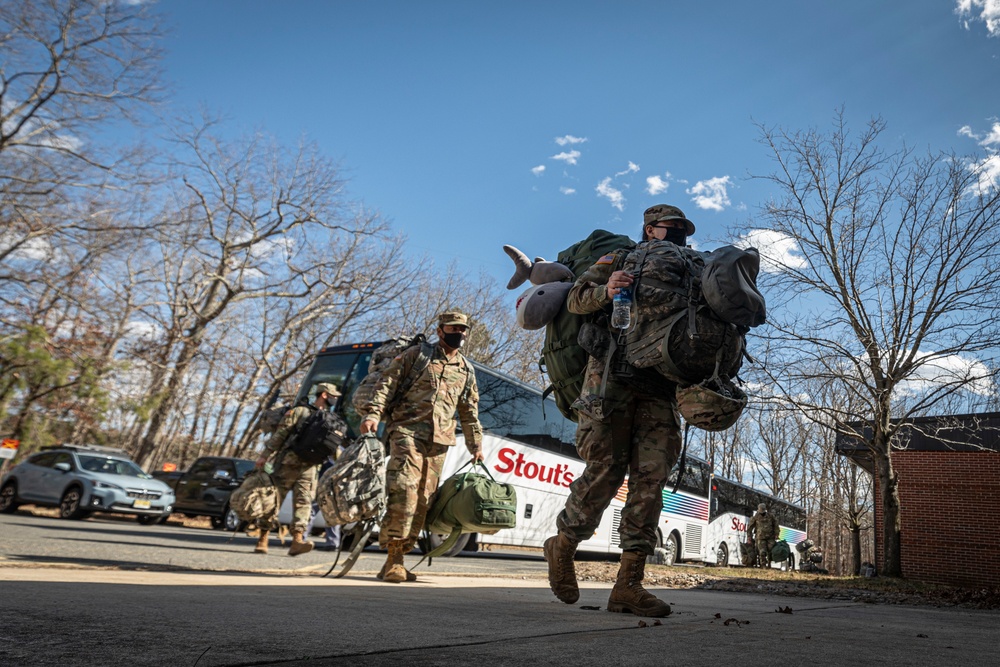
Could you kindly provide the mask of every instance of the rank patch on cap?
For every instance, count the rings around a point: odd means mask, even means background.
[[[614,254],[607,254],[598,259],[596,263],[598,265],[608,265],[613,264],[614,260]]]

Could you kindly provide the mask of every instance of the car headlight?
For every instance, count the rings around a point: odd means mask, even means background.
[[[93,484],[94,488],[104,489],[123,490],[122,487],[112,484],[106,482],[98,481],[94,481]]]

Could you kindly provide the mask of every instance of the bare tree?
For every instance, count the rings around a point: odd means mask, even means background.
[[[763,363],[777,389],[808,418],[864,443],[872,454],[884,524],[882,573],[900,576],[900,505],[892,454],[894,438],[912,417],[930,414],[954,397],[995,393],[1000,322],[997,295],[1000,291],[1000,194],[973,162],[950,155],[919,157],[906,148],[887,151],[878,144],[886,125],[873,119],[856,137],[850,133],[840,112],[829,133],[761,128],[762,143],[771,150],[777,169],[762,178],[775,187],[776,198],[765,206],[755,244],[766,238],[792,242],[794,254],[764,253],[771,272],[760,276],[765,293],[780,297],[769,302],[769,326],[762,328],[770,346]],[[832,405],[808,390],[817,381],[836,384],[849,401]]]

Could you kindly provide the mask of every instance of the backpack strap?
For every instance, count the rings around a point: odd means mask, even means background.
[[[425,341],[421,341],[418,354],[409,372],[401,383],[397,393],[400,401],[413,385],[423,374],[429,366],[434,354],[434,345]]]

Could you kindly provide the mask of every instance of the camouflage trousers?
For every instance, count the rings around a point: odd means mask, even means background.
[[[294,453],[289,451],[284,453],[277,462],[275,471],[271,476],[278,489],[278,495],[282,503],[288,492],[292,491],[293,516],[290,527],[293,532],[300,531],[304,534],[310,521],[317,477],[317,466],[303,463]]]
[[[585,472],[571,483],[569,499],[557,518],[558,531],[576,543],[594,535],[610,502],[620,491],[628,474],[627,493],[619,527],[620,546],[623,551],[636,551],[651,555],[657,543],[656,531],[662,509],[663,499],[662,494],[669,472],[679,456],[681,442],[678,418],[673,400],[634,395],[601,422],[580,412],[576,439],[577,451],[586,464]]]
[[[423,526],[429,506],[429,500],[436,490],[449,446],[431,443],[408,434],[394,432],[389,435],[390,451],[386,474],[387,506],[379,531],[379,543],[384,549],[390,540],[405,539],[411,547],[416,543]]]
[[[771,564],[771,552],[777,541],[773,538],[760,538],[756,540],[757,562],[758,567],[765,568],[769,568]]]

